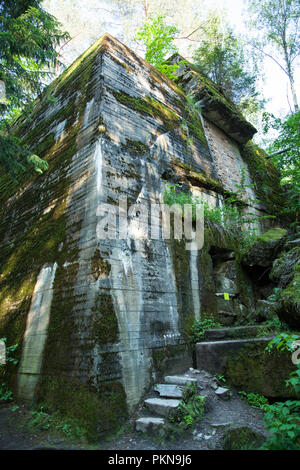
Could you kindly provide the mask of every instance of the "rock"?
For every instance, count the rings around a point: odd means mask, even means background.
[[[211,426],[219,429],[226,428],[233,426],[235,424],[232,422],[223,422],[219,423],[211,423]]]
[[[246,426],[242,426],[244,427],[240,427],[233,429],[229,429],[225,434],[222,442],[224,450],[233,450],[252,449],[259,448],[265,439],[263,435],[259,434],[251,428]]]
[[[138,431],[149,434],[155,434],[160,431],[161,432],[164,428],[165,422],[163,418],[151,417],[142,417],[136,420],[135,428],[137,432]]]
[[[182,389],[180,386],[171,384],[159,384],[154,387],[155,391],[159,393],[161,397],[174,398],[182,398]]]
[[[232,295],[236,295],[240,292],[236,282],[237,278],[236,265],[236,261],[226,261],[218,264],[214,271],[214,275],[215,281],[216,291],[222,293],[226,292]]]
[[[292,240],[288,242],[287,243],[288,246],[300,246],[300,238],[296,238],[298,239]]]
[[[225,400],[231,399],[230,398],[231,396],[229,388],[219,387],[215,390],[215,394],[219,397]]]
[[[176,410],[180,403],[180,401],[175,399],[157,398],[150,398],[145,400],[145,405],[151,412],[155,413],[160,416],[167,417],[171,414]]]
[[[281,228],[273,228],[258,236],[257,241],[254,243],[243,257],[242,261],[244,265],[248,266],[252,266],[267,267],[272,266],[273,261],[276,256],[280,250],[283,246],[285,239],[287,231]]]
[[[272,269],[269,276],[271,280],[277,282],[279,288],[285,288],[292,280],[295,274],[295,270],[297,265],[300,261],[300,247],[296,247],[286,253],[282,253],[280,257],[276,259],[273,263]]]
[[[277,305],[276,302],[272,302],[265,300],[259,300],[257,301],[256,310],[256,315],[257,321],[263,321],[272,319],[276,313],[276,309]]]
[[[296,329],[300,329],[300,264],[296,265],[294,276],[292,280],[285,289],[281,292],[276,310],[278,317],[283,321],[291,328]]]

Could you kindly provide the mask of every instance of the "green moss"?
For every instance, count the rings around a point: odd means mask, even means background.
[[[285,195],[280,185],[280,175],[278,171],[267,156],[265,152],[252,142],[251,141],[246,144],[239,146],[242,158],[246,163],[256,192],[259,198],[266,206],[270,214],[279,215],[284,207],[285,203]]]
[[[287,230],[280,228],[273,228],[261,234],[257,237],[257,240],[262,241],[268,243],[271,241],[274,241],[279,240],[285,237],[287,233]]]
[[[185,171],[185,175],[188,180],[192,182],[192,184],[211,190],[223,195],[229,195],[230,193],[224,189],[223,185],[209,176],[194,169],[191,166],[176,160],[175,164],[174,162],[175,167],[180,167]]]
[[[168,130],[172,130],[180,125],[180,117],[175,113],[168,107],[162,103],[150,97],[145,97],[145,99],[140,97],[134,97],[127,94],[123,92],[118,92],[111,89],[111,92],[118,101],[122,104],[136,111],[145,115],[149,115],[154,118],[158,118],[162,120],[165,126]]]
[[[259,344],[249,344],[230,356],[227,363],[226,369],[224,373],[230,383],[239,389],[248,392],[258,393],[268,397],[291,397],[296,394],[290,388],[286,387],[285,381],[288,379],[289,373],[293,371],[295,367],[292,363],[290,353],[275,351],[271,353],[265,352],[266,342]]]
[[[122,144],[122,151],[128,152],[133,154],[134,155],[139,156],[149,151],[149,147],[141,142],[128,139],[126,140],[126,144]]]
[[[94,279],[97,280],[104,277],[104,278],[109,276],[111,268],[109,263],[101,257],[100,250],[96,249],[91,261],[91,273]]]
[[[170,368],[175,366],[176,368],[176,364],[180,359],[182,361],[184,357],[191,357],[191,353],[187,345],[167,345],[169,346],[159,348],[155,348],[151,350],[152,354],[152,366],[154,370],[160,378],[163,374],[167,373]]]
[[[227,430],[223,439],[223,450],[242,450],[258,448],[264,440],[264,436],[257,434],[253,429],[246,427],[240,427]]]
[[[113,302],[110,294],[100,294],[93,309],[93,333],[98,344],[104,345],[110,343],[115,343],[119,340],[118,323],[117,318],[115,312]]]
[[[287,286],[281,293],[279,299],[279,303],[277,311],[276,311],[281,320],[285,321],[289,326],[299,328],[300,326],[300,264],[296,264],[295,269],[294,276],[290,283]]]
[[[64,377],[55,377],[47,376],[40,388],[41,403],[46,402],[47,409],[51,412],[58,412],[65,418],[70,418],[73,422],[86,429],[89,440],[95,441],[99,438],[99,434],[104,433],[117,431],[127,418],[126,397],[122,386],[120,382],[101,383],[101,389],[97,391],[91,387],[81,383],[75,379]]]

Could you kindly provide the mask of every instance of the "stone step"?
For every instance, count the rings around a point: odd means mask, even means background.
[[[159,393],[160,397],[173,398],[182,398],[182,389],[180,386],[172,384],[157,384],[154,388],[155,391]]]
[[[206,330],[204,334],[204,341],[214,341],[232,339],[243,339],[254,338],[258,335],[260,331],[263,331],[267,328],[263,325],[253,325],[249,326],[245,326],[222,328]]]
[[[145,406],[152,412],[160,416],[167,417],[174,412],[179,405],[180,401],[175,399],[159,398],[149,398],[144,401]]]
[[[137,419],[135,423],[135,427],[136,431],[138,431],[149,434],[157,434],[159,431],[164,429],[165,422],[163,418],[153,417],[142,417]]]
[[[187,385],[194,383],[197,383],[197,380],[198,379],[187,376],[180,375],[176,376],[166,376],[165,379],[164,379],[167,384],[172,384],[184,386]]]

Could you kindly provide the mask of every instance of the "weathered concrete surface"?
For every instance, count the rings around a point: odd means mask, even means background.
[[[165,422],[163,418],[149,417],[141,417],[136,420],[135,430],[141,432],[146,433],[149,435],[153,434],[157,435],[158,432],[162,432],[164,430],[164,426]]]
[[[187,385],[194,383],[197,383],[197,379],[195,378],[190,377],[186,376],[166,376],[165,378],[165,382],[168,384],[172,384],[184,386]]]
[[[265,348],[272,337],[263,337],[248,339],[204,342],[196,344],[197,364],[198,368],[205,368],[212,373],[224,375],[231,384],[240,390],[262,394],[271,397],[295,397],[295,393],[291,389],[286,387],[286,381],[289,377],[289,373],[296,369],[292,363],[291,354],[275,352],[270,354],[265,352]]]
[[[15,134],[36,153],[49,162],[49,171],[16,187],[0,174],[1,195],[0,254],[2,269],[1,275],[0,334],[9,337],[12,344],[21,343],[26,327],[26,317],[34,300],[34,285],[43,266],[57,264],[53,285],[49,324],[40,357],[38,387],[30,386],[30,395],[36,388],[36,398],[65,413],[81,415],[83,402],[87,407],[82,417],[104,432],[124,420],[127,410],[132,411],[151,383],[168,369],[179,373],[188,368],[192,362],[186,339],[187,328],[215,299],[214,274],[209,252],[186,252],[184,241],[164,240],[161,236],[151,237],[139,224],[140,208],[143,203],[149,211],[151,203],[161,203],[166,183],[182,182],[193,192],[199,194],[213,206],[221,204],[225,189],[217,170],[216,153],[211,151],[200,116],[197,120],[186,109],[185,93],[117,40],[106,34],[87,51],[47,89],[55,99],[50,104],[45,93],[36,104],[30,119],[20,118],[14,128]],[[105,203],[116,208],[116,218],[111,217],[117,228],[116,237],[99,237],[98,232],[105,215]],[[118,224],[123,214],[117,207],[121,196],[127,199],[128,207],[135,204],[128,218],[128,231],[120,236]],[[230,162],[237,174],[241,165],[235,148]],[[160,217],[153,215],[153,226],[158,225]],[[23,347],[25,357],[27,345],[24,340]],[[180,167],[184,175],[177,174]]]
[[[204,340],[207,341],[221,340],[232,339],[239,339],[252,338],[258,335],[260,331],[264,331],[266,327],[258,325],[251,325],[249,326],[244,326],[228,328],[221,328],[206,330],[204,333]]]
[[[169,417],[178,407],[180,403],[180,401],[175,399],[159,398],[149,398],[144,401],[145,406],[152,412],[160,416],[167,417]]]
[[[41,371],[43,355],[49,322],[51,305],[53,293],[53,284],[57,265],[56,263],[52,266],[44,266],[41,270],[38,277],[33,293],[30,309],[28,314],[23,346],[21,361],[18,371],[18,399],[25,402],[30,402],[34,399],[35,388],[38,382],[39,376]]]
[[[183,395],[182,388],[176,385],[170,384],[159,384],[154,387],[154,391],[158,392],[161,397],[170,398],[182,398]]]

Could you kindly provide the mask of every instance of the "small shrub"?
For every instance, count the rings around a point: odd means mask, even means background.
[[[248,393],[243,391],[239,391],[241,392],[238,392],[242,399],[246,400],[250,406],[254,406],[257,407],[262,408],[265,406],[264,405],[268,404],[268,399],[262,395],[253,393]]]
[[[264,443],[261,448],[271,450],[293,450],[300,449],[300,400],[292,401],[291,400],[284,402],[278,402],[271,405],[265,405],[264,407],[265,415],[263,421],[267,429],[271,434]]]
[[[174,423],[179,430],[182,429],[186,430],[191,427],[203,418],[204,410],[205,397],[197,394],[197,385],[194,383],[186,386],[183,391],[183,397],[177,409],[175,414],[169,418],[171,423]]]
[[[261,448],[271,450],[300,450],[300,400],[288,400],[284,402],[277,402],[271,405],[264,405],[265,416],[263,420],[266,427],[271,434],[264,443]],[[273,338],[266,347],[266,351],[270,352],[275,348],[279,351],[287,351],[294,352],[297,347],[294,342],[300,339],[299,335],[291,333],[282,332]],[[296,393],[300,393],[300,364],[298,364],[296,370],[292,372],[286,381],[286,385],[293,388]]]
[[[5,348],[5,364],[0,364],[0,374],[1,380],[3,377],[4,381],[0,385],[0,401],[8,402],[13,400],[13,395],[12,391],[9,390],[9,387],[6,379],[7,373],[7,368],[6,370],[7,365],[13,365],[13,366],[17,365],[18,361],[18,360],[13,357],[13,353],[14,353],[18,346],[18,344],[14,344],[16,345],[6,346]],[[5,338],[0,338],[0,343],[4,343],[6,345],[7,341],[7,338],[3,337]]]
[[[212,315],[209,315],[203,314],[204,318],[200,320],[195,321],[192,326],[190,331],[190,335],[193,343],[196,343],[203,340],[204,336],[206,330],[220,328],[222,327],[222,325],[214,319]]]

